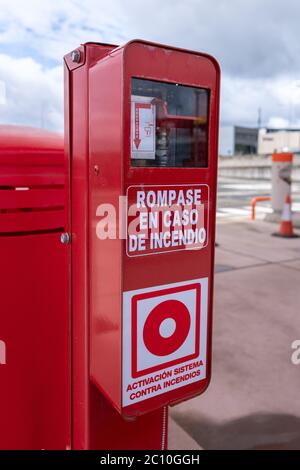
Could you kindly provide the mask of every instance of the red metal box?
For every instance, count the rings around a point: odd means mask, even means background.
[[[220,73],[217,62],[208,55],[140,41],[132,41],[124,46],[110,50],[89,69],[89,132],[90,184],[89,188],[90,242],[90,309],[91,319],[90,372],[93,382],[124,416],[135,416],[192,397],[203,392],[208,386],[211,370],[211,339],[215,226],[219,90]]]
[[[220,72],[217,62],[208,55],[136,40],[120,47],[106,45],[88,44],[77,50],[75,60],[69,54],[65,59],[69,72],[67,95],[69,99],[66,140],[71,156],[72,264],[73,360],[73,403],[83,403],[80,413],[74,408],[74,422],[84,420],[87,384],[79,379],[88,367],[91,380],[107,399],[123,416],[132,417],[156,410],[203,392],[209,384],[211,364],[211,338],[215,224],[219,91]]]

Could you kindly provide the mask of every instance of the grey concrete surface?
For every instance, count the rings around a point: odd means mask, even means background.
[[[249,222],[245,221],[244,223],[235,223],[221,226],[217,226],[217,240],[221,249],[225,250],[229,250],[233,260],[235,255],[246,256],[250,258],[257,263],[262,262],[266,262],[274,263],[284,261],[293,261],[297,254],[300,259],[300,244],[299,239],[285,239],[277,237],[271,237],[271,234],[278,232],[278,226],[274,224],[270,224],[261,222]]]
[[[243,222],[219,226],[217,231],[219,246],[216,250],[216,264],[213,351],[213,373],[210,387],[203,395],[174,407],[171,411],[172,418],[204,449],[300,449],[300,367],[291,363],[291,343],[296,339],[300,339],[300,239],[271,238],[272,224]]]
[[[300,260],[296,260],[294,261],[288,261],[283,263],[284,265],[297,270],[300,270]]]
[[[203,450],[198,443],[179,425],[170,417],[168,424],[168,450]]]
[[[226,246],[223,249],[223,245],[217,248],[216,251],[215,256],[216,272],[220,272],[223,271],[222,267],[227,268],[227,270],[236,268],[240,268],[258,265],[258,264],[262,264],[266,261],[260,259],[239,253],[234,252]]]

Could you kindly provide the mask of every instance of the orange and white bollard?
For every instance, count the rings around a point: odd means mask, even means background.
[[[289,152],[284,152],[280,153],[274,153],[272,156],[272,191],[271,195],[272,199],[272,210],[280,216],[285,202],[285,198],[287,194],[291,194],[291,179],[293,159],[293,154]]]
[[[293,153],[289,152],[282,152],[278,153],[274,153],[272,156],[272,178],[271,176],[272,183],[271,198],[272,212],[265,215],[265,220],[272,222],[278,222],[281,220],[281,216],[285,202],[285,198],[287,194],[291,194],[291,179],[293,159]]]
[[[280,225],[279,230],[280,231],[275,233],[272,235],[287,238],[294,238],[299,236],[294,233],[292,219],[291,201],[291,198],[289,194],[288,194],[285,199],[285,200],[282,212]]]

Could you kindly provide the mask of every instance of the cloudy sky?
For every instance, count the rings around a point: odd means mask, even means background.
[[[258,109],[261,108],[262,124],[274,127],[300,126],[300,0],[152,0],[147,2],[140,0],[34,0],[0,0],[0,123],[28,124],[58,130],[63,130],[63,76],[62,57],[81,43],[93,41],[121,44],[133,38],[140,38],[211,53],[219,60],[222,70],[221,124],[257,125]]]

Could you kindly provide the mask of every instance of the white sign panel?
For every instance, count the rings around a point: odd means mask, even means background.
[[[154,98],[150,97],[138,96],[132,95],[131,98],[131,158],[138,159],[155,159],[155,132],[156,110],[155,106],[152,102]]]
[[[206,375],[207,320],[208,278],[199,279],[125,292],[123,294],[123,407],[136,403],[204,379]]]

